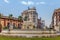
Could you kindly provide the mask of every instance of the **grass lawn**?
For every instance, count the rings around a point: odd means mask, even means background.
[[[40,38],[36,37],[30,38],[18,37],[12,37],[4,36],[0,36],[0,40],[60,40],[60,36],[56,37],[47,38],[43,37]]]

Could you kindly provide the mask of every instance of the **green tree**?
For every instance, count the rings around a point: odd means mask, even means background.
[[[0,25],[1,23],[1,19],[3,15],[0,13]]]
[[[22,16],[18,16],[18,19],[20,23],[18,27],[19,28],[21,29],[21,25],[22,27],[21,22],[23,22]]]
[[[24,21],[27,21],[28,19],[27,15],[26,17],[25,15]]]
[[[9,19],[12,19],[13,15],[11,14],[9,14]]]
[[[12,23],[11,19],[13,19],[13,14],[9,14],[8,18],[9,18],[10,23]]]
[[[18,19],[21,23],[23,21],[22,16],[18,16]]]

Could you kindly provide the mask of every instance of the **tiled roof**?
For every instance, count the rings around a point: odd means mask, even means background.
[[[10,19],[9,18],[8,16],[2,16],[2,18],[6,19]],[[18,20],[18,18],[12,17],[12,20]]]

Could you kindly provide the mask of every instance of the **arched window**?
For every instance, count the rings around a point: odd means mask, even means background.
[[[19,22],[18,27],[20,30],[22,25],[20,23]]]

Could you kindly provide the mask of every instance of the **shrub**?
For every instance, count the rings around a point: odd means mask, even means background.
[[[8,27],[4,27],[3,29],[8,29]]]

